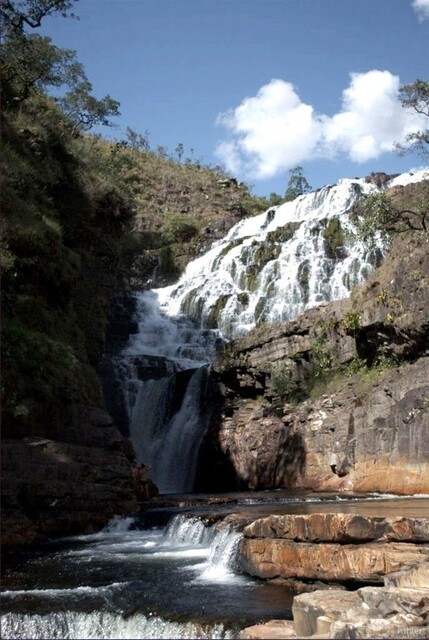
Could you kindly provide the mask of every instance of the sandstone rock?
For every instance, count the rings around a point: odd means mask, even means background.
[[[365,587],[355,592],[318,592],[296,596],[292,609],[295,627],[299,637],[324,634],[330,638],[375,638],[426,637],[429,629],[426,625],[429,601],[429,590]]]
[[[339,513],[316,513],[307,515],[297,515],[291,514],[271,516],[254,521],[243,530],[246,538],[278,538],[306,542],[323,542],[360,543],[382,539],[386,541],[429,542],[429,519],[401,517],[378,517]]]
[[[318,632],[322,632],[320,628],[320,622],[318,627],[318,618],[322,616],[333,621],[339,617],[348,608],[357,606],[362,602],[357,592],[331,591],[318,591],[310,594],[303,594],[295,597],[292,608],[293,620],[298,637],[315,635]]]
[[[397,571],[408,564],[429,558],[429,545],[419,545],[408,543],[372,543],[357,545],[326,543],[311,544],[273,538],[259,539],[243,538],[240,547],[240,560],[243,570],[251,575],[266,579],[277,577],[343,582],[350,581],[381,583],[384,575]]]
[[[400,587],[429,588],[429,562],[420,562],[415,565],[408,567],[398,572],[389,575],[384,578],[384,582],[385,586],[396,587]]]
[[[244,629],[240,632],[238,638],[241,640],[254,640],[258,639],[263,640],[283,640],[294,639],[298,637],[296,633],[295,627],[293,622],[282,620],[271,620],[266,623],[252,626]]]
[[[217,415],[210,432],[212,447],[207,446],[206,467],[217,457],[211,476],[220,478],[226,475],[241,488],[298,488],[318,490],[400,493],[404,494],[429,493],[429,326],[427,312],[429,305],[429,254],[426,240],[414,234],[400,234],[382,265],[372,273],[366,281],[354,289],[350,298],[310,309],[293,321],[273,326],[262,326],[233,342],[218,359],[213,369],[222,390],[221,415]],[[321,337],[333,371],[357,358],[371,366],[382,355],[391,366],[394,358],[403,366],[379,368],[367,376],[360,372],[336,380],[337,388],[316,400],[306,400],[294,408],[287,397],[283,414],[275,407],[285,427],[282,436],[276,420],[265,420],[273,394],[271,376],[274,366],[281,366],[298,391],[298,399],[305,396],[305,386],[313,374]],[[259,455],[248,443],[258,446],[258,423],[263,436],[260,445],[265,448],[266,455]],[[265,407],[265,415],[257,416],[256,395],[263,398],[258,404]],[[401,192],[401,199],[406,193],[406,186]]]

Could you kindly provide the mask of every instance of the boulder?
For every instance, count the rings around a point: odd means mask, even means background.
[[[294,623],[286,620],[271,620],[266,623],[251,626],[244,629],[240,632],[238,638],[241,640],[281,640],[294,639],[298,637],[295,628]]]

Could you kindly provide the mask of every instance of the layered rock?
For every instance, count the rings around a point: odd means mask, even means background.
[[[397,238],[385,262],[365,282],[354,289],[350,298],[311,309],[294,321],[274,326],[261,326],[243,338],[232,342],[215,363],[214,370],[220,391],[218,414],[205,444],[204,467],[208,478],[228,477],[231,484],[241,488],[297,488],[344,491],[376,491],[408,494],[429,493],[429,378],[429,255],[427,249],[427,236],[418,237],[411,235]],[[217,489],[216,480],[211,480],[210,489]]]
[[[275,620],[243,629],[239,636],[242,640],[273,638],[286,640],[292,638],[402,638],[406,637],[429,638],[429,520],[403,517],[392,518],[366,517],[344,514],[313,514],[309,516],[274,516],[256,521],[245,528],[242,547],[245,565],[262,578],[275,566],[280,572],[299,574],[304,568],[308,576],[322,571],[325,576],[342,573],[353,580],[359,572],[360,579],[371,574],[371,578],[383,582],[385,586],[366,586],[355,591],[333,590],[318,590],[296,596],[292,608],[293,621]],[[352,539],[360,542],[356,545],[318,542],[329,538],[346,542]],[[397,562],[402,566],[401,571],[392,571],[392,565]],[[403,539],[420,541],[422,544],[396,542]],[[419,558],[417,562],[409,564],[413,555]],[[286,538],[294,538],[300,542],[292,542]],[[266,547],[259,545],[265,540]]]
[[[244,571],[257,577],[267,579],[278,577],[328,581],[381,583],[386,575],[396,572],[407,565],[429,559],[429,520],[403,517],[386,518],[347,514],[316,513],[309,515],[294,515],[272,516],[258,520],[246,527],[240,549],[240,562]]]

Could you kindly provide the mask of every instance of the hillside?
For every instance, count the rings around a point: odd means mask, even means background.
[[[119,288],[143,287],[156,269],[160,283],[176,277],[187,261],[239,217],[263,206],[247,189],[216,170],[193,162],[180,162],[158,152],[133,148],[129,142],[115,143],[75,131],[75,126],[51,99],[33,91],[25,101],[15,101],[18,89],[11,83],[2,114],[3,169],[1,258],[2,264],[2,483],[5,536],[3,542],[32,539],[37,531],[80,530],[97,522],[106,522],[113,513],[132,509],[135,502],[127,457],[134,458],[105,410],[101,386],[95,370],[103,354],[109,307]],[[51,503],[59,505],[55,523],[50,519]]]

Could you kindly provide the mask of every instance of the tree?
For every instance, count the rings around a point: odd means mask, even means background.
[[[285,195],[285,202],[291,201],[307,192],[311,191],[311,187],[303,173],[303,169],[301,166],[297,166],[289,170],[290,175]]]
[[[425,116],[429,118],[429,82],[423,81],[418,79],[413,83],[403,86],[400,90],[400,99],[404,108],[412,110],[418,114]],[[404,154],[411,151],[416,152],[423,157],[429,157],[429,127],[420,131],[413,132],[407,135],[404,144],[397,144],[396,148],[399,153]]]
[[[24,102],[39,95],[47,96],[53,89],[60,93],[60,97],[55,98],[68,118],[74,133],[87,130],[98,124],[112,126],[110,118],[119,114],[119,103],[108,95],[101,99],[95,98],[92,94],[92,86],[87,77],[83,67],[76,59],[75,51],[68,49],[62,49],[54,45],[49,37],[43,37],[35,33],[26,33],[24,26],[37,28],[45,16],[58,12],[62,15],[67,15],[75,0],[5,0],[2,4],[0,12],[4,27],[4,38],[1,49],[2,83],[3,89],[2,94],[3,110],[14,110]]]
[[[386,242],[392,235],[408,231],[414,231],[429,232],[429,180],[426,180],[413,187],[413,193],[403,193],[394,199],[383,192],[371,193],[364,198],[359,205],[358,211],[360,215],[356,223],[358,238],[373,246],[377,245],[377,239],[381,237]]]
[[[2,20],[4,34],[10,34],[11,31],[18,32],[22,32],[25,26],[32,28],[40,27],[44,17],[53,15],[58,12],[64,17],[68,16],[75,17],[69,10],[77,0],[3,0],[0,6],[0,16]]]

